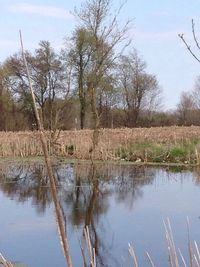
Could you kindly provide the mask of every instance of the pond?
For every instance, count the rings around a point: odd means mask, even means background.
[[[69,240],[71,256],[74,266],[78,267],[83,265],[79,241],[85,246],[83,232],[84,226],[89,225],[90,234],[92,243],[96,250],[97,265],[113,267],[120,266],[133,266],[128,250],[128,243],[132,244],[136,252],[141,267],[150,266],[145,255],[146,250],[150,254],[156,266],[169,267],[163,220],[170,218],[176,244],[188,260],[187,242],[187,227],[186,218],[189,217],[191,239],[200,244],[200,176],[197,170],[188,170],[148,167],[142,166],[105,164],[93,166],[79,163],[54,166],[55,175],[57,180],[58,194]],[[43,165],[38,163],[32,164],[24,163],[23,165],[15,164],[5,164],[0,166],[0,252],[13,263],[21,263],[29,267],[62,267],[66,266],[57,231],[54,209],[45,169]]]

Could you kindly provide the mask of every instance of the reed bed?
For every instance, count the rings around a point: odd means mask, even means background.
[[[200,267],[200,251],[196,241],[192,242],[190,238],[189,219],[187,218],[188,239],[188,245],[187,243],[188,251],[188,255],[183,255],[180,249],[176,247],[172,230],[171,224],[169,219],[168,217],[166,221],[164,221],[165,235],[167,245],[168,257],[168,265],[171,267]],[[132,245],[129,244],[129,248],[128,248],[133,264],[134,267],[138,267],[141,265],[139,265],[135,251]],[[150,267],[155,267],[157,266],[153,261],[149,253],[147,252],[146,251],[146,256],[148,260],[149,264]]]
[[[100,160],[120,160],[150,162],[175,162],[196,163],[199,161],[200,145],[200,127],[194,126],[189,127],[165,127],[143,128],[102,129],[100,131],[99,142],[94,154],[94,158]],[[50,154],[69,158],[80,159],[90,159],[90,154],[92,143],[92,130],[73,130],[71,131],[61,131],[56,134],[54,134],[47,132],[45,133],[48,140],[48,146]],[[33,157],[43,155],[42,148],[39,141],[39,136],[38,132],[26,131],[28,132],[0,132],[0,157]]]

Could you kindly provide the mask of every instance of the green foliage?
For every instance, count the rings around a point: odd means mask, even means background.
[[[166,163],[182,163],[187,164],[192,163],[196,163],[197,161],[195,153],[195,150],[198,144],[200,144],[200,138],[193,138],[189,140],[175,144],[165,142],[161,143],[152,142],[132,143],[125,146],[117,149],[117,156],[121,159],[134,162],[145,162]]]
[[[188,156],[190,153],[190,149],[188,149],[184,146],[182,147],[175,147],[171,148],[170,152],[169,153],[170,157],[169,155],[170,162],[188,162]]]

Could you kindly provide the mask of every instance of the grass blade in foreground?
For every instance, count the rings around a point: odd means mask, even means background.
[[[5,259],[1,253],[0,254],[0,264],[3,264],[4,267],[14,267],[14,265],[10,262]]]

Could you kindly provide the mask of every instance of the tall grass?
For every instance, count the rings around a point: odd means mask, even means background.
[[[183,255],[180,249],[176,247],[173,235],[171,224],[169,219],[168,218],[165,222],[164,220],[165,235],[167,247],[168,255],[168,261],[169,267],[200,267],[200,253],[199,248],[196,242],[197,241],[191,242],[190,236],[189,223],[189,219],[187,219],[188,235],[188,260],[187,260],[185,259],[186,255],[183,256]],[[129,243],[129,251],[130,255],[132,258],[134,267],[139,267],[139,266],[135,252],[134,248]],[[148,260],[151,267],[156,267],[156,266],[148,252],[146,252],[146,255]]]
[[[198,163],[200,159],[200,136],[199,138],[200,127],[168,127],[146,128],[142,128],[106,129],[100,129],[99,142],[95,150],[94,159],[103,160],[121,160],[137,162],[154,162],[163,163],[167,162],[184,163]],[[75,130],[73,131],[60,131],[56,138],[52,138],[52,134],[48,132],[45,133],[48,143],[49,154],[70,158],[79,159],[90,159],[90,155],[92,144],[92,130]],[[39,141],[39,133],[35,131],[36,132],[0,132],[0,157],[22,157],[39,156],[43,155],[42,148]]]
[[[187,219],[188,237],[188,244],[186,244],[188,247],[188,255],[183,255],[180,249],[176,247],[172,230],[171,224],[168,218],[164,222],[165,236],[167,248],[168,256],[168,263],[169,267],[200,267],[200,251],[196,241],[192,242],[190,238],[189,219]],[[90,234],[88,225],[87,225],[83,231],[85,243],[86,243],[87,253],[86,252],[83,247],[84,247],[79,238],[79,242],[83,260],[83,267],[94,267],[98,266],[96,259],[96,255],[95,250],[92,246]],[[132,263],[133,267],[143,267],[139,264],[135,250],[131,244],[128,244],[128,249],[130,256],[132,259]],[[16,266],[11,263],[11,262],[7,260],[0,253],[0,263],[5,267],[12,267]],[[162,267],[155,264],[149,253],[146,250],[146,256],[150,267]]]

